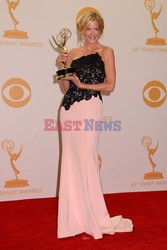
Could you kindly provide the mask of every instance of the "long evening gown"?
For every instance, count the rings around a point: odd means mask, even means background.
[[[113,217],[109,216],[103,196],[100,179],[98,157],[98,149],[99,131],[95,131],[95,125],[93,129],[88,126],[92,121],[100,121],[102,118],[102,98],[100,92],[96,91],[78,89],[72,82],[69,89],[65,95],[61,105],[60,116],[61,124],[66,124],[65,130],[61,131],[62,135],[62,159],[59,194],[58,221],[58,238],[62,238],[76,235],[84,232],[92,236],[96,239],[101,239],[103,234],[113,234],[116,232],[131,232],[133,227],[131,220],[127,219],[123,219],[121,215]],[[75,67],[77,76],[79,77],[81,82],[89,84],[96,84],[104,82],[105,76],[104,63],[101,56],[97,53],[84,56],[72,61],[71,67]],[[67,122],[71,126],[67,126]]]

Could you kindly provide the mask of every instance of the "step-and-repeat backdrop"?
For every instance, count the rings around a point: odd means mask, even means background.
[[[111,47],[115,50],[115,56],[117,75],[116,89],[112,94],[103,94],[103,121],[100,125],[101,133],[99,145],[99,164],[103,189],[103,193],[111,193],[145,191],[167,190],[167,135],[166,131],[167,123],[166,113],[167,109],[167,74],[166,70],[167,60],[167,0],[104,0],[94,0],[90,1],[74,0],[69,1],[41,0],[0,0],[0,7],[0,200],[15,200],[35,198],[52,197],[56,196],[59,181],[60,149],[59,145],[60,139],[57,120],[58,109],[63,96],[63,93],[58,83],[53,83],[53,77],[58,69],[56,65],[56,59],[58,55],[57,46],[52,37],[53,36],[60,42],[62,28],[68,28],[72,34],[67,43],[68,50],[79,45],[76,30],[76,19],[87,10],[95,8],[104,16],[105,25],[104,33],[100,42]]]

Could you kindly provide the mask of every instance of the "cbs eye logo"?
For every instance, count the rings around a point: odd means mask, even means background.
[[[3,101],[9,106],[15,108],[19,108],[25,106],[29,101],[31,97],[31,89],[28,83],[24,80],[20,78],[11,78],[4,83],[2,87],[1,93]]]
[[[165,86],[165,85],[158,81],[154,80],[149,82],[145,85],[145,86],[142,93],[143,99],[144,101],[149,107],[156,108],[160,106],[166,101],[167,97],[167,90]]]

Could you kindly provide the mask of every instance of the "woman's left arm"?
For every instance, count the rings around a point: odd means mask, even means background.
[[[103,53],[103,57],[105,68],[106,77],[104,82],[103,83],[93,84],[89,84],[81,83],[79,79],[76,75],[67,78],[72,81],[73,81],[76,86],[81,89],[86,89],[90,90],[99,91],[113,92],[113,91],[115,87],[116,75],[115,62],[114,53],[113,49],[109,48],[105,48]]]

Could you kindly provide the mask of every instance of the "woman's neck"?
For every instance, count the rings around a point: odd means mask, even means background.
[[[96,50],[100,49],[100,47],[98,43],[94,44],[84,44],[83,46],[85,50],[90,51],[98,51]]]

